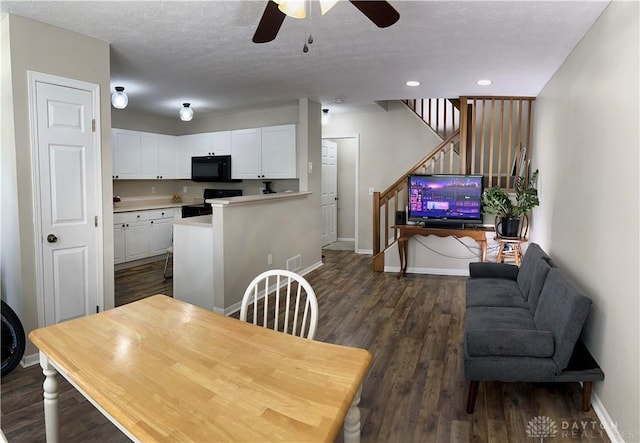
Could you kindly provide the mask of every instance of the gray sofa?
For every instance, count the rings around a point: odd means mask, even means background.
[[[480,381],[521,382],[583,382],[583,410],[587,411],[590,407],[590,398],[593,381],[602,380],[605,376],[591,355],[578,339],[590,308],[591,300],[579,292],[554,264],[548,255],[536,243],[530,243],[519,269],[513,265],[498,263],[470,263],[470,276],[466,283],[465,356],[465,377],[470,380],[467,413],[473,412]]]

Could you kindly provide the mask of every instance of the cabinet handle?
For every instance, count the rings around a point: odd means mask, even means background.
[[[137,218],[140,218],[140,215],[137,215]]]
[[[126,227],[125,226],[125,224],[122,224],[122,228]]]
[[[163,212],[160,214],[164,216],[166,214]]]
[[[129,224],[126,224],[126,227],[129,227]]]
[[[155,222],[152,220],[151,223],[152,224]]]

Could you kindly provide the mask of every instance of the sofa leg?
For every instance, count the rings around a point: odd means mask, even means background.
[[[587,413],[590,409],[590,399],[593,385],[593,381],[585,381],[583,382],[582,393],[582,410]]]
[[[471,380],[469,385],[469,389],[467,405],[466,412],[470,414],[474,413],[476,399],[478,391],[479,385],[479,381]]]

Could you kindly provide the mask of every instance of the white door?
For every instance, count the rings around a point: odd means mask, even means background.
[[[101,268],[102,258],[102,224],[98,223],[101,205],[100,156],[97,140],[92,129],[94,114],[93,93],[89,90],[78,89],[35,81],[35,119],[37,127],[37,165],[39,188],[42,285],[44,308],[44,320],[47,325],[97,312],[102,300]]]
[[[327,140],[322,140],[322,193],[321,198],[323,227],[321,239],[322,239],[322,247],[337,241],[337,143]]]

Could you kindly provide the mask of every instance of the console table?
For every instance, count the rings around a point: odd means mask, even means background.
[[[474,228],[458,229],[430,228],[421,227],[416,225],[395,225],[391,226],[400,233],[397,241],[400,260],[400,270],[398,279],[406,273],[408,254],[408,241],[412,236],[417,235],[425,236],[434,235],[440,237],[447,237],[451,236],[459,238],[469,237],[475,240],[481,246],[481,262],[486,261],[487,246],[486,235],[486,231]]]

